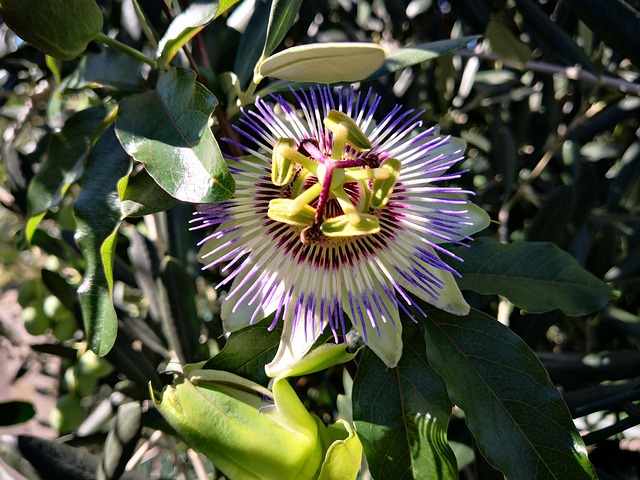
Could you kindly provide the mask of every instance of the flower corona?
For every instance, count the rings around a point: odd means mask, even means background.
[[[280,348],[266,371],[273,376],[305,354],[328,325],[337,339],[347,333],[346,316],[365,341],[388,366],[395,366],[402,352],[400,310],[412,317],[410,306],[420,311],[411,295],[452,313],[464,316],[469,310],[454,280],[455,270],[439,258],[438,254],[454,257],[442,244],[463,242],[489,223],[486,214],[467,200],[468,191],[441,184],[459,178],[460,173],[447,171],[463,157],[464,144],[460,140],[439,135],[437,128],[422,130],[421,113],[395,106],[378,124],[374,118],[381,98],[370,91],[363,96],[352,88],[337,89],[335,96],[328,85],[305,91],[292,91],[294,108],[283,96],[274,96],[274,104],[258,98],[254,109],[244,112],[236,129],[243,142],[228,141],[247,154],[228,159],[238,187],[232,199],[207,206],[195,214],[196,228],[218,226],[202,242],[201,258],[208,268],[220,265],[226,276],[219,286],[227,290],[221,312],[226,331],[234,331],[273,315],[272,327],[282,318],[284,324]]]

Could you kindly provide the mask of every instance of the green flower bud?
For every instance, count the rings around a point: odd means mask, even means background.
[[[89,42],[93,40],[101,31],[103,23],[103,17],[99,7],[94,0],[0,0],[0,18],[21,38],[46,54],[64,60],[71,60],[80,55],[86,48]]]
[[[211,370],[192,370],[189,374],[164,389],[159,399],[152,397],[158,409],[167,421],[189,445],[201,451],[230,479],[262,479],[266,480],[311,479],[317,476],[323,457],[323,450],[316,420],[306,410],[285,378],[274,383],[273,392],[231,373]]]

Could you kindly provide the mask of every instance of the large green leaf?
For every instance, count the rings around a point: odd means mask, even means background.
[[[486,459],[509,479],[563,480],[595,479],[596,475],[588,459],[586,450],[559,392],[551,382],[546,372],[535,355],[520,338],[495,319],[476,311],[464,317],[455,316],[439,310],[428,309],[426,321],[426,351],[430,365],[445,380],[448,391],[454,403],[464,411],[467,424]]]
[[[166,68],[177,53],[183,46],[203,29],[207,25],[225,11],[240,0],[223,0],[214,2],[198,0],[194,2],[180,14],[174,18],[158,45],[158,66],[161,68]]]
[[[463,48],[468,48],[475,45],[481,37],[476,35],[461,38],[439,41],[401,48],[391,51],[385,55],[384,64],[376,71],[368,78],[375,78],[424,62],[435,59],[450,52]]]
[[[570,255],[552,244],[544,242],[528,242],[520,241],[509,244],[502,244],[490,238],[479,238],[468,248],[458,247],[451,250],[463,259],[464,263],[455,262],[454,266],[463,276],[458,282],[460,288],[472,290],[484,294],[498,294],[507,298],[518,307],[532,313],[542,313],[556,308],[561,309],[566,315],[577,316],[584,315],[600,308],[616,296],[610,287],[580,266]]]
[[[129,96],[121,101],[116,124],[116,133],[126,151],[138,161],[142,162],[155,181],[173,197],[186,202],[203,203],[219,201],[229,198],[234,192],[235,185],[216,141],[209,127],[209,118],[217,103],[216,97],[195,80],[196,75],[193,71],[182,68],[172,68],[161,75],[155,91]]]
[[[27,195],[27,220],[25,230],[25,234],[27,241],[31,242],[35,230],[46,213],[59,204],[70,185],[74,183],[81,177],[93,138],[98,128],[108,114],[105,106],[99,106],[80,111],[69,118],[65,123],[62,129],[51,137],[46,158],[42,166],[29,185]]]
[[[455,457],[447,442],[446,433],[452,406],[442,380],[428,364],[423,340],[418,327],[410,322],[405,322],[403,336],[403,355],[395,369],[387,369],[382,361],[369,349],[364,350],[354,382],[352,395],[354,424],[365,450],[366,456],[373,478],[378,480],[413,479],[458,479]]]
[[[118,195],[118,182],[129,173],[131,166],[130,158],[122,149],[112,127],[103,134],[92,150],[85,171],[82,189],[74,205],[77,222],[76,240],[86,261],[86,268],[83,281],[78,290],[87,340],[91,349],[99,355],[105,355],[112,348],[117,332],[117,318],[113,303],[112,293],[113,287],[113,250],[118,228],[121,218],[120,201]]]
[[[203,369],[222,370],[230,372],[265,386],[269,383],[270,379],[265,372],[264,366],[272,360],[278,348],[282,329],[279,325],[271,331],[267,330],[272,319],[267,318],[258,325],[251,326],[230,334],[226,344],[220,352],[206,363]]]

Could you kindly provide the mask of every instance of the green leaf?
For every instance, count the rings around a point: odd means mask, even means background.
[[[402,48],[386,53],[383,66],[372,74],[369,79],[375,78],[440,57],[450,52],[463,48],[472,48],[481,37],[477,35],[455,39],[445,40],[417,45],[409,47]]]
[[[38,0],[1,0],[0,5],[0,18],[22,39],[48,55],[64,60],[71,60],[83,53],[89,42],[96,38],[103,26],[103,18],[101,10],[94,0],[49,0],[45,2]]]
[[[120,478],[125,469],[127,463],[133,454],[139,439],[142,428],[142,407],[140,403],[136,402],[128,402],[120,405],[104,444],[102,461],[98,467],[96,479],[101,480]]]
[[[531,52],[528,46],[519,39],[512,31],[509,27],[508,23],[505,19],[505,13],[493,15],[488,24],[485,32],[485,36],[491,43],[492,50],[502,58],[517,62],[522,65],[528,61],[531,57]]]
[[[269,383],[270,379],[265,372],[264,366],[274,357],[279,345],[282,328],[279,324],[271,331],[267,330],[271,320],[268,317],[258,325],[251,326],[230,334],[226,344],[220,352],[206,363],[203,369],[221,370],[230,372],[265,386]]]
[[[202,326],[201,322],[197,315],[195,300],[196,296],[195,281],[185,270],[183,265],[176,259],[171,257],[165,257],[160,266],[160,276],[162,287],[160,291],[161,301],[163,305],[162,314],[162,326],[170,348],[175,352],[179,360],[183,363],[195,362],[201,360],[199,338]]]
[[[252,77],[256,66],[262,58],[262,54],[264,50],[266,34],[270,17],[271,5],[271,0],[257,0],[254,12],[241,38],[235,58],[233,70],[237,76],[241,87],[245,87]]]
[[[186,202],[207,203],[228,199],[234,192],[235,184],[209,126],[209,118],[217,103],[215,96],[194,80],[196,76],[193,71],[181,68],[173,68],[162,74],[155,91],[129,96],[121,101],[116,124],[116,132],[125,150],[138,161],[142,162],[149,173],[164,190],[175,198]]]
[[[181,13],[173,19],[159,43],[157,51],[159,68],[166,68],[181,48],[207,25],[229,8],[240,0],[224,0],[215,2],[199,0],[194,2]]]
[[[84,163],[89,153],[91,144],[97,130],[107,115],[107,109],[103,106],[83,110],[75,114],[66,121],[62,129],[51,137],[46,158],[42,166],[29,185],[27,195],[27,218],[25,230],[25,236],[28,242],[32,240],[35,230],[46,213],[51,209],[59,205],[68,188],[81,177],[84,167]]]
[[[0,402],[0,427],[4,427],[18,424],[26,422],[35,416],[35,410],[33,404],[23,401],[14,400],[10,401]]]
[[[588,27],[606,43],[630,59],[636,66],[640,66],[640,52],[637,47],[640,43],[640,13],[623,0],[609,0],[605,2],[598,0],[566,0],[567,4]]]
[[[127,177],[127,181],[120,184],[122,188],[120,193],[122,214],[123,218],[128,217],[140,217],[154,213],[166,211],[177,203],[177,200],[170,196],[166,191],[159,187],[145,169]]]
[[[570,255],[552,244],[544,242],[526,242],[520,241],[509,244],[502,244],[490,238],[479,238],[468,248],[457,247],[452,250],[463,259],[464,263],[456,262],[455,268],[463,275],[458,281],[459,288],[472,290],[484,294],[496,294],[504,296],[521,309],[533,313],[540,313],[559,308],[567,315],[580,316],[599,309],[616,296],[610,287],[580,266]]]
[[[264,60],[259,67],[259,71],[254,78],[254,82],[258,83],[262,77],[272,77],[284,80],[304,82],[330,83],[359,81],[365,79],[375,72],[382,66],[385,59],[385,50],[376,44],[362,43],[326,43],[302,45],[290,48],[272,56]]]
[[[285,36],[293,24],[300,8],[303,0],[272,0],[267,27],[265,42],[260,61],[265,59],[273,53]],[[255,69],[259,70],[259,62]]]
[[[596,475],[588,459],[584,444],[574,425],[564,401],[535,355],[520,338],[496,320],[476,310],[464,317],[455,316],[436,309],[427,309],[428,318],[423,322],[426,327],[426,351],[430,365],[445,380],[450,397],[464,412],[466,421],[486,459],[510,480],[527,479],[595,479]]]
[[[86,269],[83,281],[78,290],[87,340],[91,349],[98,355],[105,355],[112,348],[117,332],[117,318],[113,303],[112,293],[113,287],[113,249],[121,216],[118,193],[118,181],[129,173],[131,166],[130,158],[122,149],[114,133],[114,128],[109,128],[98,141],[92,150],[85,171],[82,189],[74,205],[77,222],[76,241],[86,261]]]
[[[403,355],[395,369],[387,369],[383,362],[369,349],[364,350],[353,385],[353,414],[356,430],[363,445],[372,476],[378,480],[405,478],[410,479],[458,479],[455,457],[447,442],[446,433],[452,407],[443,381],[428,364],[423,340],[418,327],[410,322],[404,322]]]

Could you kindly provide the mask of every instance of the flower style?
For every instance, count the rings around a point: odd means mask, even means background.
[[[400,310],[411,316],[408,306],[417,307],[410,294],[453,314],[464,315],[470,311],[453,278],[458,273],[437,255],[455,256],[440,245],[444,243],[460,243],[488,225],[486,213],[466,200],[467,190],[437,184],[459,178],[461,172],[449,173],[449,168],[462,159],[465,143],[455,138],[439,136],[437,127],[421,131],[420,113],[397,106],[378,123],[373,119],[381,99],[370,91],[363,96],[352,88],[339,89],[335,98],[327,85],[309,91],[291,91],[300,109],[293,109],[282,96],[273,96],[274,104],[258,99],[253,110],[245,111],[236,130],[251,147],[229,140],[248,155],[228,159],[238,187],[232,199],[211,205],[196,213],[196,229],[217,225],[217,230],[202,240],[201,258],[208,268],[220,265],[227,275],[219,286],[228,290],[222,304],[222,318],[226,331],[235,331],[275,313],[272,328],[281,318],[284,323],[280,346],[274,359],[267,367],[267,373],[273,377],[306,353],[328,324],[338,342],[339,334],[346,334],[345,313],[364,341],[390,368],[397,364],[402,350]]]

